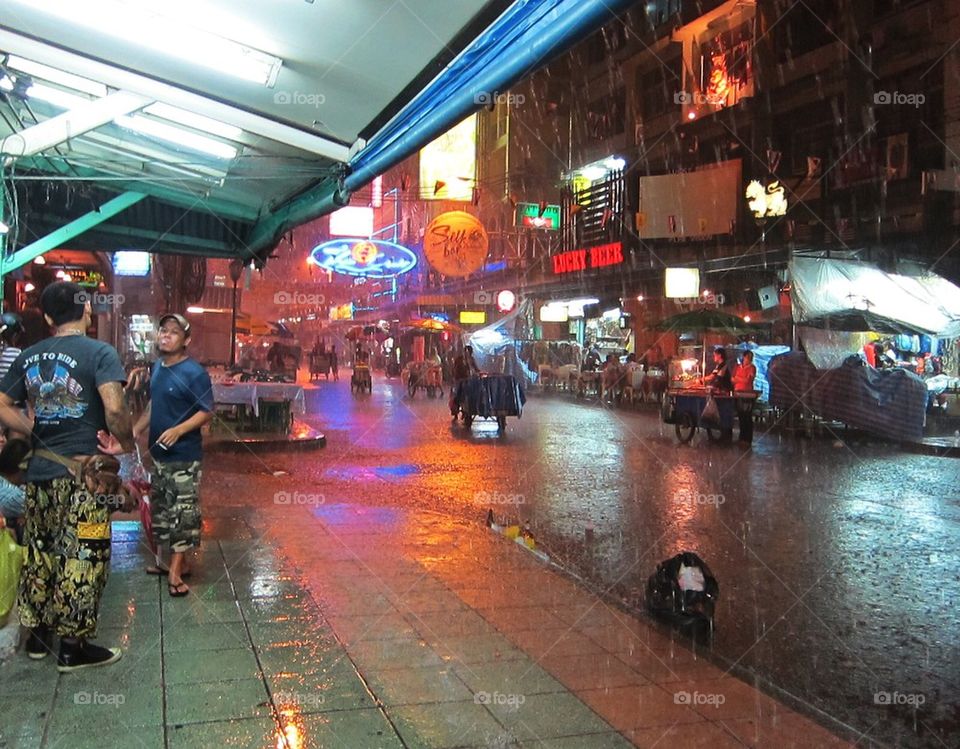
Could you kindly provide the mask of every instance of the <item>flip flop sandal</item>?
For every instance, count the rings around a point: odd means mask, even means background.
[[[188,595],[190,591],[189,587],[185,590],[180,590],[181,586],[185,585],[181,580],[181,584],[176,584],[168,583],[168,592],[171,597],[183,597]]]
[[[167,576],[169,573],[169,569],[155,566],[152,566],[145,568],[145,573],[154,576]],[[181,577],[186,578],[191,577],[192,572],[189,570],[181,573]]]

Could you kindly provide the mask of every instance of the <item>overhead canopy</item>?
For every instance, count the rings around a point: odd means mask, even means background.
[[[796,324],[841,331],[860,332],[871,331],[888,334],[921,334],[955,337],[960,335],[960,288],[936,274],[908,275],[885,272],[873,265],[861,262],[810,257],[795,257],[790,263],[793,315]]]
[[[472,111],[632,4],[629,0],[410,0],[401,3],[339,2],[236,3],[225,0],[170,0],[144,11],[146,4],[101,0],[4,0],[0,37],[0,152],[14,158],[2,175],[16,185],[20,206],[1,205],[15,250],[122,194],[147,198],[127,200],[133,206],[104,221],[88,216],[75,246],[140,249],[228,257],[264,257],[283,232],[346,203],[350,194],[448,129]]]
[[[700,333],[705,332],[725,334],[732,336],[737,336],[760,332],[762,326],[745,322],[742,318],[718,310],[700,309],[677,314],[664,319],[655,326],[656,330],[664,331]]]

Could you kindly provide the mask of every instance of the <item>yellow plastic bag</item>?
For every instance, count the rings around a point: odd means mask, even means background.
[[[24,562],[25,548],[17,544],[13,532],[9,529],[2,529],[0,533],[0,625],[4,621],[16,601],[19,585],[21,570]]]

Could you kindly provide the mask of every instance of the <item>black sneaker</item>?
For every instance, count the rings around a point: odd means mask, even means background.
[[[57,668],[60,673],[67,673],[82,669],[109,665],[119,660],[122,656],[122,651],[118,648],[104,648],[81,640],[80,642],[69,644],[61,642]]]
[[[52,650],[52,631],[50,627],[44,626],[41,626],[31,629],[25,648],[27,656],[31,659],[38,660],[45,658]]]

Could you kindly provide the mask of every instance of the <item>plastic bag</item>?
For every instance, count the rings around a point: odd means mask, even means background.
[[[121,475],[138,501],[138,505],[141,524],[148,546],[155,555],[157,552],[157,545],[153,534],[151,508],[149,497],[151,486],[151,475],[143,464],[140,449],[137,445],[135,455],[121,455]]]
[[[25,548],[17,544],[15,537],[10,529],[2,529],[0,533],[0,624],[6,618],[15,603],[18,591],[21,572],[25,555]]]
[[[151,505],[148,497],[145,495],[141,497],[139,506],[140,518],[142,529],[145,536],[148,547],[155,556],[158,554],[158,546],[152,530],[152,522]]]
[[[674,404],[674,400],[666,394],[664,394],[661,403],[661,419],[664,423],[671,424],[676,422]]]
[[[703,572],[701,568],[697,566],[686,566],[681,562],[677,578],[678,585],[682,591],[693,591],[700,592],[704,591],[705,584],[705,580]]]
[[[711,395],[707,400],[700,418],[701,422],[712,423],[718,424],[720,421],[719,409],[716,401]]]

